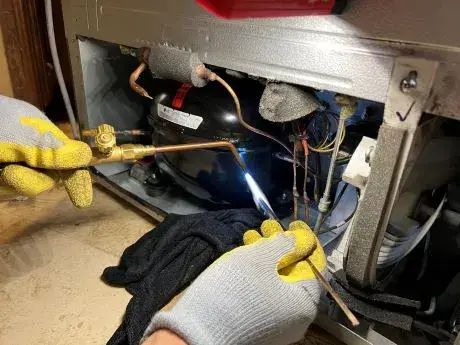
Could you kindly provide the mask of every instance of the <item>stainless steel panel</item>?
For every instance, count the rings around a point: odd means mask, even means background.
[[[159,45],[167,45],[196,52],[204,62],[264,77],[343,93],[384,103],[395,56],[414,55],[445,62],[440,70],[455,71],[449,80],[452,92],[445,96],[445,79],[440,79],[435,85],[432,101],[427,106],[433,113],[455,117],[460,107],[460,102],[456,96],[460,91],[458,84],[460,41],[460,22],[456,16],[460,11],[460,1],[408,0],[404,1],[352,0],[342,16],[322,16],[269,19],[253,19],[233,21],[222,20],[209,15],[191,0],[173,0],[165,2],[145,0],[74,0],[64,3],[66,30],[70,38],[81,35],[135,47]]]

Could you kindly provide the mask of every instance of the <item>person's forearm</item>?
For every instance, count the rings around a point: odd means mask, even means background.
[[[148,338],[146,340],[142,345],[187,345],[187,343],[181,338],[177,335],[171,331],[167,329],[160,329],[156,331]]]

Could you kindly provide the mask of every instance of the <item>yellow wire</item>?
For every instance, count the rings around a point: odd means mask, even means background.
[[[337,138],[336,138],[327,145],[322,147],[318,147],[312,148],[312,151],[322,153],[332,152],[334,149],[334,145]],[[342,145],[343,141],[345,138],[345,128],[343,132],[342,131],[342,136],[340,139],[340,145]]]
[[[324,145],[319,145],[319,146],[315,148],[318,149],[325,149],[332,148],[336,140],[335,136],[334,139],[326,145],[322,144]]]
[[[309,146],[309,149],[314,152],[323,153],[331,152],[333,151],[333,147],[329,148],[329,146],[333,145],[336,139],[336,137],[332,142],[327,145],[323,147],[316,147],[316,148]],[[340,141],[340,146],[343,142],[345,137],[346,132],[346,128],[344,127]]]
[[[324,147],[324,145],[327,141],[327,135],[326,135],[323,141],[314,148],[316,149],[320,149]],[[329,130],[329,126],[327,123],[326,131],[328,132]]]
[[[315,152],[330,152],[333,150],[333,146],[337,138],[335,136],[334,139],[332,141],[327,144],[326,145],[327,139],[327,135],[324,139],[318,146],[314,147],[309,147]],[[325,150],[327,149],[331,148],[330,149],[332,150]],[[342,141],[344,140],[342,139],[341,139]]]
[[[322,150],[324,149],[333,148],[334,144],[337,139],[336,136],[330,143],[325,146],[317,147],[317,149],[322,149]],[[344,132],[342,132],[341,142],[343,142],[344,139],[345,129],[344,127]]]

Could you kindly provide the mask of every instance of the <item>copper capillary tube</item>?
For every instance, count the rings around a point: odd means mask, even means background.
[[[354,327],[360,325],[358,320],[351,310],[350,310],[342,299],[324,277],[323,275],[316,267],[309,258],[305,258],[305,260],[310,266],[317,279],[329,293],[334,300],[344,313]],[[280,224],[284,231],[288,231],[281,222]]]
[[[144,88],[141,87],[137,82],[137,80],[142,72],[146,69],[147,65],[145,62],[141,62],[141,63],[131,74],[129,80],[129,84],[132,90],[144,97],[151,99],[153,99]]]
[[[305,258],[306,261],[310,266],[317,278],[328,292],[347,317],[353,326],[355,327],[359,325],[359,321],[353,313],[347,306],[345,303],[324,277],[310,260],[309,258]]]
[[[293,154],[289,147],[284,143],[280,140],[268,133],[252,126],[245,121],[242,115],[241,106],[238,97],[232,87],[223,79],[215,73],[206,68],[204,65],[197,66],[195,71],[198,76],[204,79],[207,79],[211,81],[216,81],[220,83],[229,93],[233,99],[235,104],[237,117],[240,124],[247,129],[255,133],[266,137],[276,142],[283,147],[288,151],[290,155],[294,155]]]
[[[293,153],[293,204],[294,212],[293,216],[295,221],[299,219],[298,212],[298,202],[299,194],[297,188],[297,163],[296,161],[297,157],[296,146],[297,142],[294,136]]]

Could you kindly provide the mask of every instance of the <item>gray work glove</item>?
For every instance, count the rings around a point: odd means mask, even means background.
[[[321,289],[308,263],[302,259],[308,256],[311,261],[320,271],[324,272],[326,265],[325,255],[319,241],[308,226],[300,221],[290,223],[289,231],[283,232],[277,221],[269,220],[262,224],[261,231],[264,237],[254,230],[247,231],[244,236],[245,245],[226,253],[203,272],[185,292],[183,296],[171,310],[157,313],[153,318],[145,333],[141,343],[156,330],[165,328],[174,332],[190,345],[203,345],[288,344],[301,340],[316,315]]]
[[[39,109],[28,103],[12,98],[0,95],[0,164],[5,165],[0,170],[0,196],[15,193],[31,197],[35,196],[51,188],[57,183],[62,181],[70,198],[74,205],[81,208],[90,206],[92,202],[92,184],[89,172],[85,169],[79,168],[89,166],[92,156],[91,149],[86,143],[70,139],[43,114]]]

